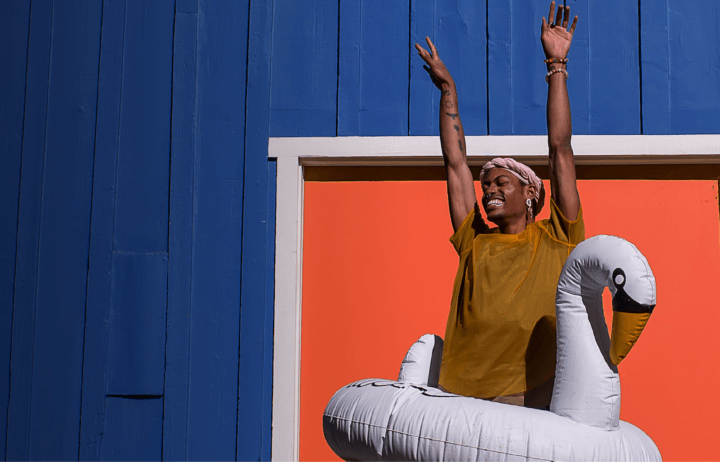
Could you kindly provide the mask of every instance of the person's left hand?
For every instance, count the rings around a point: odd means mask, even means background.
[[[566,58],[568,53],[578,18],[579,17],[575,16],[569,30],[567,30],[570,14],[570,7],[559,7],[555,16],[555,0],[550,3],[550,10],[548,20],[544,17],[542,18],[541,39],[542,45],[547,59]],[[554,23],[548,25],[548,21],[553,21],[553,15],[555,18]]]

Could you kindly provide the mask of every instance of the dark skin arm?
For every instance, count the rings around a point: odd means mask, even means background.
[[[426,41],[431,52],[429,52],[419,45],[415,44],[418,53],[426,64],[425,68],[437,88],[441,91],[440,110],[440,135],[442,152],[447,175],[447,184],[451,219],[454,232],[460,227],[465,218],[477,206],[477,201],[472,174],[467,163],[465,137],[458,109],[458,100],[455,82],[444,64],[440,59],[437,50],[432,42],[426,36]]]
[[[572,124],[570,107],[565,74],[561,72],[557,72],[549,77],[547,108],[548,143],[549,149],[549,169],[552,197],[562,213],[568,220],[573,221],[577,218],[580,205],[576,182],[576,177],[573,151],[571,145]],[[578,18],[575,16],[569,30],[567,29],[570,15],[570,7],[559,7],[555,16],[555,2],[550,5],[549,21],[555,17],[554,23],[548,24],[547,18],[542,17],[542,27],[541,40],[546,59],[566,59]],[[566,69],[567,65],[558,63],[549,63],[548,72],[559,68]]]

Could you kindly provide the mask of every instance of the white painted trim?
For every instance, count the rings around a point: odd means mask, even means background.
[[[407,166],[442,165],[439,137],[343,137],[269,138],[268,157],[278,160],[276,222],[275,314],[273,380],[272,445],[272,460],[286,461],[299,459],[299,420],[302,295],[302,268],[304,184],[303,166],[403,165]],[[720,134],[706,135],[573,135],[573,147],[577,164],[611,165],[616,164],[720,164]],[[547,138],[543,136],[467,136],[468,162],[472,165],[480,165],[489,158],[500,156],[512,156],[530,164],[547,163]]]
[[[301,303],[303,204],[303,188],[302,168],[297,157],[278,158],[277,173],[275,294],[273,373],[272,440],[272,460],[289,461],[299,459],[300,346],[301,336]]]
[[[420,165],[442,164],[439,137],[415,136],[405,137],[343,137],[269,138],[269,158],[299,157],[303,165]],[[706,135],[575,135],[572,142],[577,164],[590,163],[596,164],[629,163],[639,164],[654,163],[716,163],[720,157],[720,134]],[[510,156],[532,163],[545,163],[547,156],[547,136],[471,136],[466,138],[469,163],[476,164],[498,156]]]

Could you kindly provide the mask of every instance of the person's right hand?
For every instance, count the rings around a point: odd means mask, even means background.
[[[426,41],[430,49],[430,53],[417,43],[415,45],[419,55],[426,63],[423,67],[428,73],[436,87],[441,90],[445,90],[450,86],[454,85],[453,79],[443,62],[439,57],[437,49],[427,36]]]

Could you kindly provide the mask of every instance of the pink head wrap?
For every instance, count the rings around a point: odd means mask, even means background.
[[[500,168],[505,169],[516,176],[523,185],[533,185],[535,188],[535,201],[534,214],[537,215],[544,205],[545,193],[544,186],[542,180],[536,175],[534,171],[527,166],[510,158],[502,158],[498,157],[493,159],[485,164],[482,169],[479,179],[483,182],[488,172],[494,168]]]

